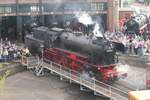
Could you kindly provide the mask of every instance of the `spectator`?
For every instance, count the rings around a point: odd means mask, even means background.
[[[24,47],[23,51],[23,55],[28,57],[29,55],[30,57],[30,53],[28,48],[26,47]]]
[[[25,51],[26,56],[30,56],[30,53],[28,48],[26,46]]]
[[[146,51],[150,53],[150,41],[148,40],[144,40],[142,36],[132,35],[128,35],[130,34],[126,35],[122,34],[124,33],[107,33],[109,32],[105,33],[105,39],[106,39],[115,43],[115,46],[117,50],[122,50],[119,48],[122,48],[121,45],[117,45],[120,44],[124,45],[125,49],[125,51],[131,51],[128,53],[133,54],[134,54],[134,51],[136,55],[137,54],[144,55],[144,49],[146,49]]]
[[[134,46],[134,51],[137,56],[138,53],[138,42],[136,40]]]
[[[7,48],[4,48],[3,54],[4,60],[4,62],[6,62],[8,58],[8,52]]]

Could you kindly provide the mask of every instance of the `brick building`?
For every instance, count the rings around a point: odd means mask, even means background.
[[[10,34],[14,34],[14,35],[19,37],[22,36],[23,32],[23,25],[29,23],[33,21],[37,21],[41,25],[48,25],[54,21],[58,21],[60,22],[68,20],[72,18],[76,13],[81,12],[86,12],[90,14],[93,18],[97,17],[101,17],[102,23],[105,30],[112,31],[116,30],[118,27],[118,14],[119,16],[118,9],[118,0],[0,0],[0,32],[1,36],[4,35],[3,37],[7,36]]]

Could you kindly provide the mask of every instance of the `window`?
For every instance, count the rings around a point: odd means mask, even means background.
[[[5,7],[5,13],[11,13],[12,11],[11,7]]]
[[[15,13],[16,11],[16,6],[14,5],[0,5],[0,13]]]
[[[66,2],[62,3],[54,3],[50,4],[52,3],[46,4],[41,5],[43,6],[43,11],[46,12],[56,12],[59,11],[57,12],[61,11],[59,12],[64,11],[85,11],[90,9],[90,4],[89,3],[81,2]]]
[[[22,13],[26,13],[30,12],[30,5],[26,4],[23,4],[19,5],[19,12]]]
[[[19,12],[24,13],[35,12],[39,12],[39,6],[35,4],[34,5],[26,4],[23,4],[19,5]]]
[[[35,5],[34,5],[30,7],[32,13],[33,12],[39,12],[39,7]]]
[[[100,10],[104,11],[107,10],[107,3],[91,3],[91,10]]]
[[[47,12],[51,12],[56,11],[58,7],[57,8],[56,4],[43,4],[42,7],[42,11]]]
[[[83,11],[88,10],[89,5],[88,4],[88,3],[83,2],[85,3],[80,2],[74,3],[76,2],[66,2],[64,5],[64,10],[67,11]]]
[[[3,13],[5,13],[5,8],[4,7],[0,7],[0,11],[1,15]]]

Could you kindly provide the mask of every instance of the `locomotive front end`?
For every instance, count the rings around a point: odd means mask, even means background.
[[[127,77],[127,72],[123,70],[123,67],[118,64],[118,55],[116,55],[116,52],[114,48],[111,44],[110,42],[106,44],[104,48],[105,48],[103,55],[104,59],[103,57],[103,63],[100,65],[98,65],[98,70],[101,77],[101,80],[106,83],[110,84],[117,80],[121,78],[123,78]]]

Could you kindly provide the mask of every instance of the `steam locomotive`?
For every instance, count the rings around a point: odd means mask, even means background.
[[[58,28],[52,28],[50,29],[46,27],[39,27],[32,29],[34,30],[33,35],[26,36],[26,44],[29,48],[34,54],[36,52],[42,43],[44,46],[44,50],[43,54],[45,61],[49,60],[60,64],[64,66],[66,66],[73,70],[80,72],[81,74],[86,73],[90,78],[94,78],[102,81],[106,83],[111,83],[116,80],[122,76],[126,75],[126,73],[122,73],[117,70],[118,66],[116,64],[118,60],[115,49],[111,43],[103,38],[99,37],[95,37],[91,35],[86,35],[81,32],[73,32]]]
[[[127,21],[124,25],[124,27],[125,33],[132,34],[137,34],[138,35],[143,34],[148,31],[150,30],[150,16],[146,15],[140,15],[133,17]]]

